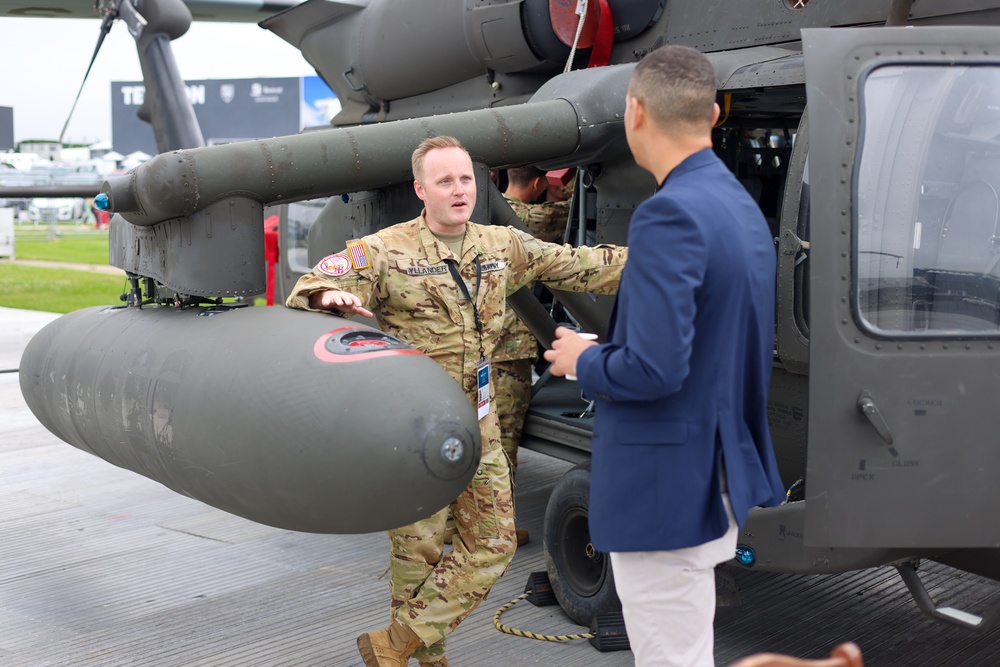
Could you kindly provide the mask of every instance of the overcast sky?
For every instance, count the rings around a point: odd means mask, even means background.
[[[30,139],[57,139],[73,104],[100,34],[100,19],[36,19],[0,18],[0,106],[13,107],[15,141]],[[231,24],[195,22],[186,34],[171,43],[181,76],[187,80],[266,77],[293,77],[315,75],[314,71],[297,50],[274,34],[253,24]],[[64,137],[66,143],[92,143],[111,140],[111,81],[141,81],[141,71],[134,41],[124,24],[118,20],[103,43]]]

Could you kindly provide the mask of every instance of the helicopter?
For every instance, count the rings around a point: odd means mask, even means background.
[[[26,351],[21,388],[38,419],[66,441],[223,509],[272,525],[288,525],[289,507],[249,501],[269,493],[250,461],[238,480],[192,480],[185,467],[199,452],[174,452],[158,434],[182,421],[168,398],[186,393],[163,377],[171,365],[146,365],[140,390],[161,410],[156,432],[108,451],[100,409],[74,409],[63,387],[44,378],[84,354],[80,326],[102,326],[122,343],[89,366],[73,366],[78,396],[101,395],[97,377],[130,375],[137,365],[102,371],[104,359],[125,356],[140,339],[151,357],[159,346],[178,356],[195,340],[204,357],[182,357],[192,383],[219,345],[236,356],[250,353],[237,331],[261,330],[278,346],[291,316],[297,328],[313,317],[249,314],[280,309],[230,308],[217,300],[262,293],[264,207],[277,206],[280,222],[276,292],[286,295],[300,275],[351,240],[420,213],[410,190],[409,152],[423,137],[445,133],[459,138],[475,160],[479,193],[473,221],[519,225],[488,173],[525,164],[576,171],[577,182],[565,239],[572,243],[626,243],[630,214],[656,188],[652,177],[634,164],[623,138],[624,97],[634,62],[662,43],[685,44],[703,50],[715,65],[723,117],[713,133],[714,148],[754,197],[772,228],[778,260],[776,334],[767,417],[788,500],[778,507],[754,509],[740,534],[735,566],[775,572],[831,573],[893,565],[922,610],[941,621],[981,632],[993,626],[1000,612],[995,600],[982,615],[936,604],[918,574],[920,560],[931,560],[1000,581],[1000,527],[991,522],[1000,457],[989,444],[999,425],[992,392],[1000,367],[1000,96],[1000,1],[974,0],[952,2],[759,0],[732,6],[671,0],[576,2],[447,0],[429,9],[389,0],[307,1],[262,20],[261,25],[297,47],[343,103],[330,127],[292,136],[207,147],[199,146],[183,113],[166,112],[179,78],[167,67],[144,67],[153,120],[161,155],[100,187],[112,212],[111,263],[126,271],[132,284],[117,324],[101,309],[41,332]],[[586,521],[592,412],[574,384],[544,375],[534,387],[522,445],[576,464],[551,491],[544,530],[547,571],[556,598],[569,617],[584,625],[618,606],[609,559],[590,546]],[[432,428],[422,456],[450,438],[462,444],[448,481],[460,486],[476,438],[458,405]],[[332,356],[355,339],[405,352],[405,341],[380,340],[377,330],[345,322],[339,339],[311,330],[299,344]],[[603,338],[611,300],[556,292],[565,317]],[[526,290],[508,301],[543,346],[551,342],[557,320]],[[319,533],[376,528],[332,525],[315,515],[295,528]],[[196,329],[227,318],[239,323],[213,340]],[[240,432],[241,447],[265,447],[264,436]],[[213,470],[235,452],[234,445],[209,461]],[[159,341],[168,321],[179,344]],[[174,394],[154,403],[159,380]],[[139,14],[147,7],[170,4],[147,0],[130,7]],[[70,424],[55,418],[68,408]]]

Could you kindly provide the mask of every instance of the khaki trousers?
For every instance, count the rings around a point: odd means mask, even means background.
[[[720,538],[698,546],[669,551],[614,552],[610,554],[617,590],[623,606],[623,614],[636,667],[714,667],[714,633],[713,628],[716,597],[714,571],[715,565],[734,558],[738,532],[728,495],[723,496],[730,523],[728,531]]]

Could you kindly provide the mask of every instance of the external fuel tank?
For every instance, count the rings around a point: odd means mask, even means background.
[[[480,456],[481,443],[475,410],[462,389],[439,365],[408,344],[383,332],[339,318],[278,307],[95,307],[72,312],[48,324],[28,344],[20,364],[20,387],[30,409],[45,427],[71,445],[157,481],[175,491],[250,520],[284,529],[317,533],[364,533],[402,526],[425,517],[447,505],[469,484]]]

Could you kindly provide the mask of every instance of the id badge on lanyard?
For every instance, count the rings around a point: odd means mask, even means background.
[[[489,411],[490,401],[490,368],[489,361],[484,358],[479,361],[477,365],[478,409],[478,419],[481,420],[486,417]]]
[[[458,270],[457,263],[453,260],[445,260],[451,274],[459,288],[472,305],[476,329],[478,333],[481,358],[477,365],[477,397],[478,419],[482,420],[489,413],[490,401],[490,368],[489,361],[485,358],[483,350],[483,328],[476,303],[481,283],[482,273],[482,267],[478,254],[474,259],[477,274],[476,297],[472,296]]]

